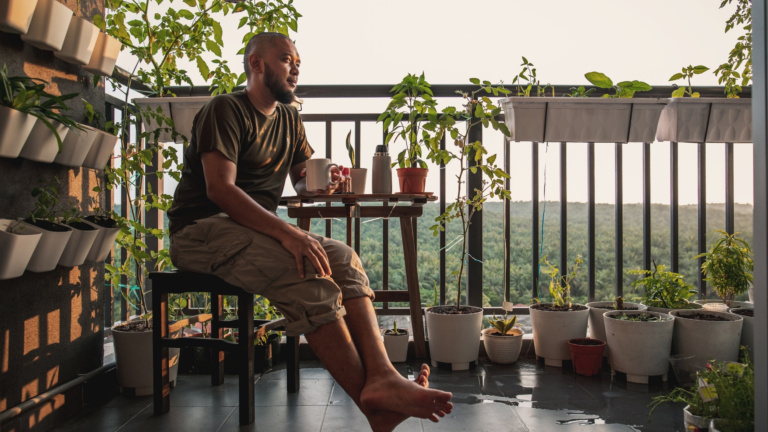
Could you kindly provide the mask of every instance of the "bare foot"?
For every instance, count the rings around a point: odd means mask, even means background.
[[[390,412],[394,418],[398,414],[408,417],[424,418],[436,422],[442,417],[452,411],[451,393],[424,387],[428,382],[429,368],[424,365],[415,381],[410,381],[395,373],[377,379],[369,380],[361,392],[361,404],[367,412],[377,415],[381,412]]]

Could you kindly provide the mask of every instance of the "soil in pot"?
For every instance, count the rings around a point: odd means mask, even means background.
[[[102,227],[107,228],[114,228],[118,226],[115,220],[109,217],[100,216],[94,215],[90,215],[83,218],[86,220]]]
[[[540,303],[529,306],[538,310],[549,311],[559,311],[563,312],[568,311],[579,311],[583,310],[588,309],[586,306],[578,304],[564,305],[559,306],[553,303]]]
[[[730,312],[740,315],[748,317],[754,317],[754,310],[752,309],[735,309]]]
[[[31,224],[48,231],[59,232],[64,232],[70,230],[62,225],[45,220],[39,219],[34,220],[34,222],[31,218],[27,218],[23,220],[27,223]]]

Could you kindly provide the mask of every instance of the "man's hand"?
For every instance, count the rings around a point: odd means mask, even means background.
[[[295,235],[289,236],[282,240],[281,245],[295,257],[299,276],[302,280],[305,276],[304,267],[304,256],[308,259],[320,276],[331,276],[331,270],[328,258],[326,253],[319,242],[302,231],[295,229]]]
[[[299,173],[300,180],[303,184],[303,190],[298,194],[311,196],[320,195],[332,195],[340,185],[342,177],[341,171],[344,167],[340,165],[331,167],[331,180],[334,184],[329,185],[326,189],[320,189],[312,191],[306,189],[306,168],[302,168]],[[299,189],[294,185],[295,189]]]

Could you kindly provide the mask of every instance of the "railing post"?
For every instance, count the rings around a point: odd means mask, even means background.
[[[483,269],[482,265],[483,257],[483,214],[481,209],[474,213],[468,230],[467,249],[467,282],[466,286],[467,304],[473,306],[482,307],[483,275]],[[478,170],[475,173],[469,172],[467,176],[466,193],[468,197],[474,196],[475,189],[482,189],[482,171]],[[469,130],[468,137],[469,142],[483,141],[482,127],[474,127]],[[470,161],[474,159],[474,153],[469,154]]]

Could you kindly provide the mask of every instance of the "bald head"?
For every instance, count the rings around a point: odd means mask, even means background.
[[[250,79],[250,66],[249,62],[250,56],[254,53],[261,57],[265,55],[265,50],[274,45],[278,40],[286,40],[292,43],[289,37],[280,33],[272,32],[263,32],[252,37],[247,44],[244,55],[244,66],[246,77]]]

